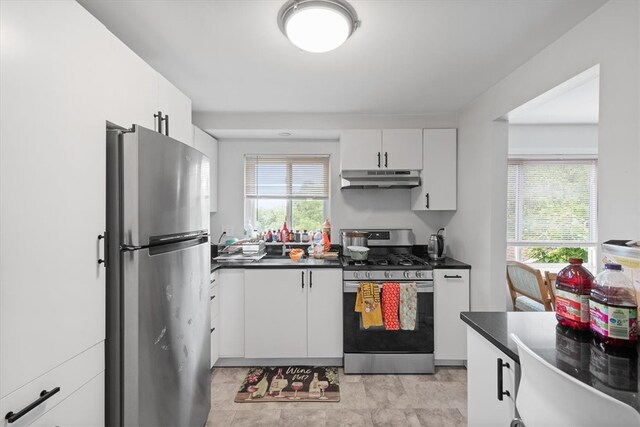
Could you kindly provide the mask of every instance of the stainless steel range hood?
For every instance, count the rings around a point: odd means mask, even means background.
[[[415,170],[396,170],[392,171],[386,170],[377,170],[355,171],[343,170],[341,174],[342,183],[341,188],[358,188],[362,189],[367,188],[411,188],[421,185],[420,172]]]

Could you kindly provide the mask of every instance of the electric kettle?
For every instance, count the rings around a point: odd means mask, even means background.
[[[431,260],[440,260],[445,257],[444,244],[444,236],[440,233],[444,233],[444,228],[440,228],[437,233],[431,235],[428,241],[428,245],[427,249],[428,255]]]

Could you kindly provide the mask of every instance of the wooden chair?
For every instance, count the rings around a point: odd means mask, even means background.
[[[547,288],[547,291],[549,295],[553,309],[555,310],[555,284],[557,277],[557,273],[552,273],[548,271],[545,271],[544,278],[545,276],[545,284]]]
[[[507,261],[506,276],[507,282],[515,311],[553,311],[551,300],[540,271],[520,262],[514,261]]]

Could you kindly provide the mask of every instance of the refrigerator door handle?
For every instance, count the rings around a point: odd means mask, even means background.
[[[121,245],[120,248],[120,250],[124,252],[133,251],[139,250],[143,248],[143,246],[129,245]]]

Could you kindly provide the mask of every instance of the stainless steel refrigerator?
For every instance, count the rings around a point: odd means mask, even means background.
[[[134,124],[130,130],[107,130],[107,324],[106,347],[106,425],[111,426],[204,426],[210,409],[210,346],[209,293],[210,249],[208,244],[209,216],[209,159],[190,146],[151,130]]]

